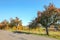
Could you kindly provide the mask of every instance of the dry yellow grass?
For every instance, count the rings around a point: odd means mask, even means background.
[[[8,31],[16,31],[16,30],[24,32],[32,33],[36,34],[34,33],[39,34],[44,34],[42,35],[46,34],[45,28],[40,27],[40,28],[28,30],[30,29],[26,27],[21,28],[23,27],[17,27],[19,28],[14,27]],[[55,38],[60,39],[60,31],[50,31],[49,29],[49,33],[50,37],[51,37]]]

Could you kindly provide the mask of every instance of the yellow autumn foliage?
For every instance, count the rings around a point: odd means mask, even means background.
[[[22,26],[18,26],[17,29],[18,31],[23,30],[23,27]]]
[[[16,28],[15,26],[11,29],[16,30],[17,30],[17,26]]]

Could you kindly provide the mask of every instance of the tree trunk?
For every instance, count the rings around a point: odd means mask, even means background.
[[[48,28],[47,26],[46,29],[46,34],[49,35]]]

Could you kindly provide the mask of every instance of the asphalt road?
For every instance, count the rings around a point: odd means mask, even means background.
[[[56,39],[47,37],[35,35],[29,34],[19,34],[21,33],[17,34],[19,33],[14,33],[1,30],[0,31],[0,40],[58,40]]]

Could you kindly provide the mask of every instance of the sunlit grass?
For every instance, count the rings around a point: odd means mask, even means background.
[[[60,40],[60,31],[49,31],[50,37],[56,38]]]
[[[42,27],[35,29],[28,30],[30,29],[25,28],[22,30],[15,29],[15,30],[12,28],[7,31],[11,31],[9,32],[17,31],[21,31],[22,32],[34,34],[43,36],[47,36],[46,33],[45,28],[40,28]],[[60,31],[50,31],[49,29],[49,36],[47,37],[55,38],[59,40],[60,40]]]

